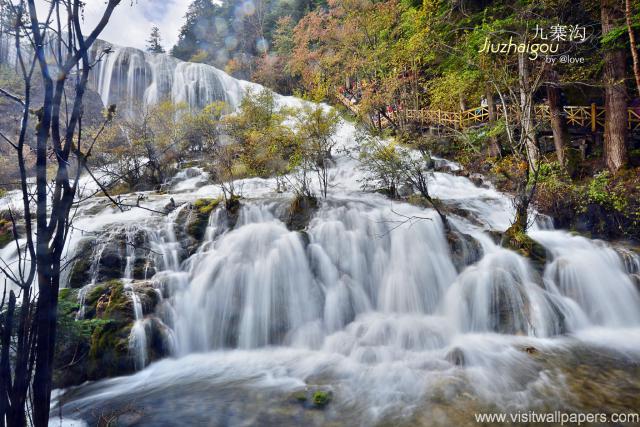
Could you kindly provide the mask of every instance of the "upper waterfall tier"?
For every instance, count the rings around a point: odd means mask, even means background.
[[[110,46],[112,51],[101,58],[94,67],[91,76],[90,84],[100,95],[105,106],[115,104],[130,112],[138,108],[154,104],[164,100],[169,100],[175,103],[185,103],[192,109],[200,109],[216,101],[223,101],[232,109],[237,108],[244,93],[251,88],[258,90],[261,86],[248,82],[235,79],[217,68],[204,64],[183,62],[168,55],[147,53],[135,48],[117,46],[103,41],[97,41],[93,48],[93,56],[96,57]]]

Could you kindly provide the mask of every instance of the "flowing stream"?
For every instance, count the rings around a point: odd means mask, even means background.
[[[450,216],[451,223],[464,239],[462,263],[456,261],[440,218],[434,211],[391,201],[380,195],[360,191],[364,176],[355,157],[345,154],[355,148],[355,128],[347,122],[340,125],[331,189],[303,233],[289,230],[283,219],[293,194],[276,192],[274,179],[248,179],[236,184],[245,199],[234,227],[219,209],[212,213],[204,240],[191,257],[184,257],[176,231],[181,207],[165,218],[146,211],[119,212],[98,201],[80,213],[76,228],[98,232],[113,223],[144,230],[155,255],[156,274],[153,278],[163,298],[155,314],[171,331],[173,356],[147,366],[145,317],[137,300],[131,345],[141,370],[134,375],[88,384],[68,391],[61,399],[63,416],[92,422],[103,408],[134,407],[119,418],[122,425],[154,426],[173,425],[435,425],[474,424],[474,410],[525,410],[533,408],[572,408],[580,399],[570,377],[577,355],[602,369],[640,362],[640,294],[633,278],[640,261],[631,251],[623,254],[604,243],[537,226],[529,233],[548,251],[547,265],[537,268],[522,256],[496,245],[488,230],[505,231],[514,212],[509,199],[489,186],[478,187],[466,178],[436,171],[429,186],[433,196],[467,214]],[[148,105],[166,98],[198,108],[219,99],[236,108],[246,89],[260,86],[239,81],[208,65],[183,63],[163,55],[152,55],[130,48],[117,48],[98,65],[91,82],[106,104],[125,103],[133,111],[136,102]],[[206,173],[198,173],[196,178],[177,180],[166,195],[149,194],[146,203],[152,207],[165,207],[171,197],[179,206],[202,197],[218,197],[219,187],[207,183]],[[334,397],[324,410],[313,409],[291,396],[304,391],[330,391]],[[133,251],[127,257],[126,281],[132,280]],[[298,105],[304,102],[290,97],[276,97],[281,104]],[[71,254],[81,237],[75,231],[69,249]]]

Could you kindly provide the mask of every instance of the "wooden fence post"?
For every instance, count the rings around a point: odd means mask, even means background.
[[[596,105],[597,104],[593,103],[591,105],[591,129],[594,134],[596,131],[597,121],[596,116],[597,118],[597,110]]]

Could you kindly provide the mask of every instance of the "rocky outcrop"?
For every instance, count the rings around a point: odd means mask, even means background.
[[[102,232],[99,237],[88,237],[79,242],[75,252],[75,257],[69,273],[68,286],[77,289],[91,283],[99,283],[124,277],[127,264],[127,255],[132,255],[134,259],[131,271],[131,278],[137,280],[144,280],[151,277],[155,274],[154,256],[151,250],[147,233],[144,229],[139,229],[132,232],[127,230],[123,227],[113,227]]]
[[[512,250],[529,259],[537,272],[543,272],[547,261],[547,254],[545,248],[525,233],[512,226],[502,235],[501,245],[506,248]]]
[[[452,261],[458,272],[460,272],[468,266],[475,263],[481,259],[484,253],[482,246],[476,239],[469,235],[455,230],[450,230],[445,234],[451,251]]]
[[[283,219],[289,229],[293,231],[302,231],[306,229],[314,214],[318,208],[318,202],[317,198],[308,196],[296,196],[291,203],[286,213],[286,218]]]
[[[206,199],[199,199],[189,206],[187,212],[187,216],[185,224],[185,229],[187,234],[198,242],[203,240],[206,231],[210,215],[220,204],[222,200],[220,198],[214,199],[204,198]]]
[[[61,289],[59,296],[58,335],[55,359],[54,382],[55,387],[67,387],[87,381],[129,374],[135,370],[134,358],[130,351],[130,337],[135,318],[133,303],[130,292],[120,280],[115,280],[104,283],[87,286],[83,303],[81,308],[79,300],[80,291],[76,289]],[[150,360],[156,360],[168,356],[170,348],[165,339],[167,335],[162,329],[166,327],[158,319],[150,318],[149,323],[150,327],[149,356]],[[153,314],[160,298],[151,281],[132,282],[131,287],[140,300],[145,315]],[[81,319],[76,319],[82,308],[84,313]]]

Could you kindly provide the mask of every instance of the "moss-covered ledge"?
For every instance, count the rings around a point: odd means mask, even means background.
[[[81,307],[78,301],[80,291],[76,289],[62,289],[59,294],[58,325],[58,336],[55,360],[54,381],[56,387],[66,387],[88,381],[127,374],[134,371],[134,363],[129,351],[129,338],[134,319],[133,305],[124,288],[124,284],[117,279],[89,288],[84,300],[84,315],[82,319],[75,319]]]

